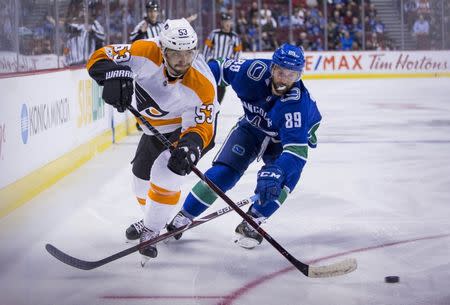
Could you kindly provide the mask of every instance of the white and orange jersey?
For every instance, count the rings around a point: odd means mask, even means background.
[[[114,64],[125,65],[130,67],[135,77],[135,98],[132,105],[161,133],[171,132],[181,127],[182,135],[189,132],[195,132],[203,139],[203,148],[209,144],[213,136],[215,114],[218,110],[215,78],[202,56],[196,56],[192,65],[183,77],[172,81],[168,79],[164,66],[162,54],[158,38],[152,39],[138,40],[132,44],[110,45],[97,50],[88,61],[87,68],[91,74],[101,85],[106,76],[112,69],[105,68],[105,60],[108,65]],[[146,134],[153,135],[143,124],[143,129]]]

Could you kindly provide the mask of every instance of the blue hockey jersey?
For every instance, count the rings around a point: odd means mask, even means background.
[[[271,88],[271,59],[239,59],[241,60],[212,61],[208,63],[219,86],[232,86],[242,103],[246,120],[255,128],[262,131],[272,138],[272,142],[279,142],[282,147],[282,152],[274,162],[289,176],[286,185],[292,190],[299,179],[302,169],[307,160],[308,154],[308,147],[315,148],[317,144],[316,132],[322,118],[315,101],[311,97],[304,83],[300,80],[283,96],[272,95]]]

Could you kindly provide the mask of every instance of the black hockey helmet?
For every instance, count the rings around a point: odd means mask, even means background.
[[[232,20],[232,18],[230,14],[226,13],[221,13],[221,20]]]
[[[159,10],[159,5],[157,1],[149,1],[146,5],[146,9],[149,10]]]
[[[97,6],[102,4],[102,1],[100,0],[89,0],[88,3],[88,8],[96,8]]]

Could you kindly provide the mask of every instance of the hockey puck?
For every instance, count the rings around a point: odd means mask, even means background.
[[[385,278],[385,282],[388,283],[398,283],[399,281],[399,276],[386,276]]]

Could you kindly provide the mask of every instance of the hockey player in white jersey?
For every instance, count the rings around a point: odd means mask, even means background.
[[[202,154],[202,150],[211,142],[214,128],[214,113],[217,106],[216,87],[214,76],[201,56],[197,56],[197,35],[187,20],[183,19],[165,21],[159,38],[139,40],[130,45],[110,45],[96,51],[90,59],[87,66],[89,73],[99,84],[104,86],[103,95],[105,102],[114,106],[119,112],[123,112],[132,102],[132,94],[135,93],[135,107],[149,123],[168,138],[176,147],[170,152],[143,124],[143,132],[133,162],[133,181],[135,194],[144,211],[143,220],[133,224],[126,230],[126,235],[129,240],[138,240],[143,242],[158,236],[179,200],[181,192],[180,187],[183,177],[191,172],[191,164],[196,164]],[[157,256],[157,248],[153,245],[140,250],[144,260]],[[133,77],[136,82],[133,89]]]

